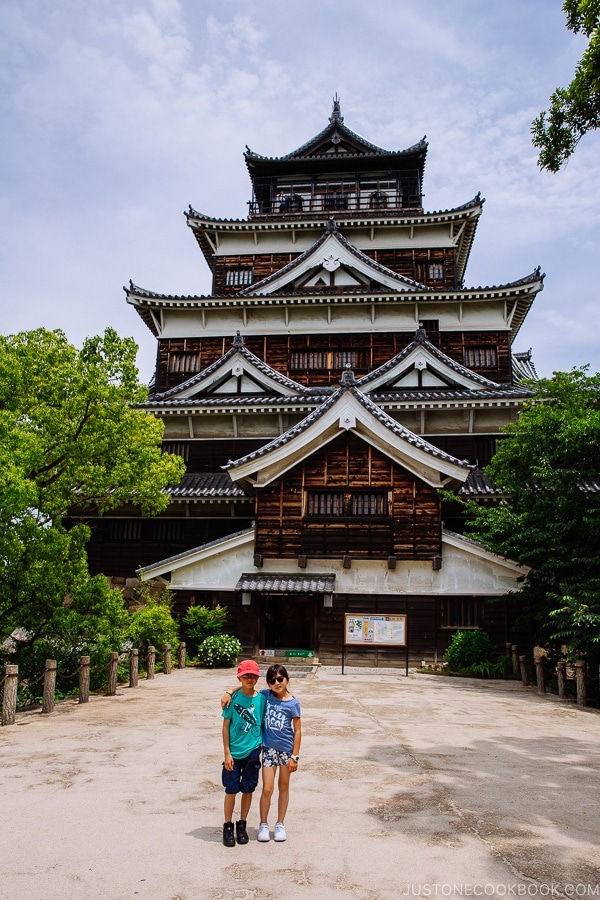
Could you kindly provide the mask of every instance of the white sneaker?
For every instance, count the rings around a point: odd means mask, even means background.
[[[259,826],[257,838],[259,842],[270,842],[270,835],[268,823],[262,822]]]
[[[274,831],[274,840],[277,842],[282,842],[286,840],[286,831],[283,823],[279,822],[275,824]]]

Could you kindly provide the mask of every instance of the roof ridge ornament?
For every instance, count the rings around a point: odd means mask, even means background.
[[[239,330],[237,330],[234,339],[233,337],[232,347],[236,349],[241,349],[245,346],[244,344],[244,340]]]
[[[332,114],[329,119],[330,124],[343,124],[344,118],[341,114],[340,99],[338,96],[337,91],[333,99],[333,107]]]
[[[325,230],[326,233],[333,233],[338,232],[338,228],[337,223],[334,217],[330,217],[327,222]]]
[[[415,332],[415,341],[419,343],[424,343],[427,339],[427,335],[426,331],[421,322],[420,322],[418,327]]]
[[[354,386],[356,383],[354,372],[348,367],[343,371],[341,378],[340,383],[342,387],[347,388]]]

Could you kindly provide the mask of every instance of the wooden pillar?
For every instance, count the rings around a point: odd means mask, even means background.
[[[90,656],[83,656],[80,658],[79,679],[79,703],[85,703],[89,702],[90,670]]]
[[[139,672],[139,650],[133,647],[130,652],[129,665],[129,670],[130,674],[129,681],[129,686],[133,688],[138,686]]]
[[[109,656],[108,677],[108,686],[107,693],[110,697],[116,695],[117,684],[118,652],[111,652]]]
[[[566,669],[566,661],[558,661],[557,667],[558,695],[560,699],[568,699]]]
[[[511,647],[512,655],[513,673],[514,677],[520,677],[520,666],[518,650],[518,645],[514,644]]]
[[[18,680],[18,665],[5,665],[4,682],[1,722],[2,726],[7,726],[15,723]]]
[[[577,705],[586,707],[587,703],[586,672],[586,664],[585,660],[577,660],[575,665],[576,673],[577,695]]]
[[[186,667],[186,645],[184,642],[180,642],[178,649],[178,668],[182,669]]]
[[[546,691],[545,678],[545,674],[544,670],[543,661],[538,659],[535,663],[537,690],[539,694],[544,694]]]
[[[529,686],[529,676],[527,664],[527,659],[525,655],[521,655],[518,657],[519,661],[521,679],[523,686]]]
[[[147,679],[154,679],[155,675],[155,662],[156,654],[155,647],[149,644],[147,654],[147,668],[146,675]]]
[[[43,700],[42,713],[48,714],[53,712],[55,704],[55,692],[57,668],[57,660],[46,660],[45,667],[43,694]]]
[[[164,674],[171,674],[171,643],[164,643],[163,666]]]

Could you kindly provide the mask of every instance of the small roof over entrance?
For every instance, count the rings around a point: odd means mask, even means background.
[[[259,591],[305,593],[333,593],[336,575],[332,574],[262,573],[243,573],[235,586],[235,590],[242,591]]]

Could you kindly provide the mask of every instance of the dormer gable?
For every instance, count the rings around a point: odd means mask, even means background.
[[[425,329],[418,328],[412,343],[383,365],[356,381],[359,388],[366,393],[379,393],[387,391],[441,389],[446,388],[476,390],[498,390],[498,384],[477,374],[450,358],[427,340]]]
[[[243,458],[230,462],[225,467],[233,481],[238,482],[245,486],[258,488],[266,486],[344,432],[351,431],[430,486],[437,488],[461,484],[467,479],[471,466],[464,460],[460,460],[440,450],[390,417],[358,389],[352,371],[345,371],[340,388],[317,409],[283,435]]]
[[[238,293],[237,296],[265,295],[306,290],[337,290],[352,289],[406,291],[412,290],[425,291],[429,290],[426,286],[398,274],[376,262],[361,251],[342,235],[333,218],[319,239],[307,250],[294,260],[278,271]]]
[[[238,330],[229,351],[209,367],[181,384],[165,392],[154,396],[152,401],[177,400],[192,400],[215,396],[265,395],[272,396],[290,397],[311,395],[312,391],[288,378],[265,363],[247,349]]]

